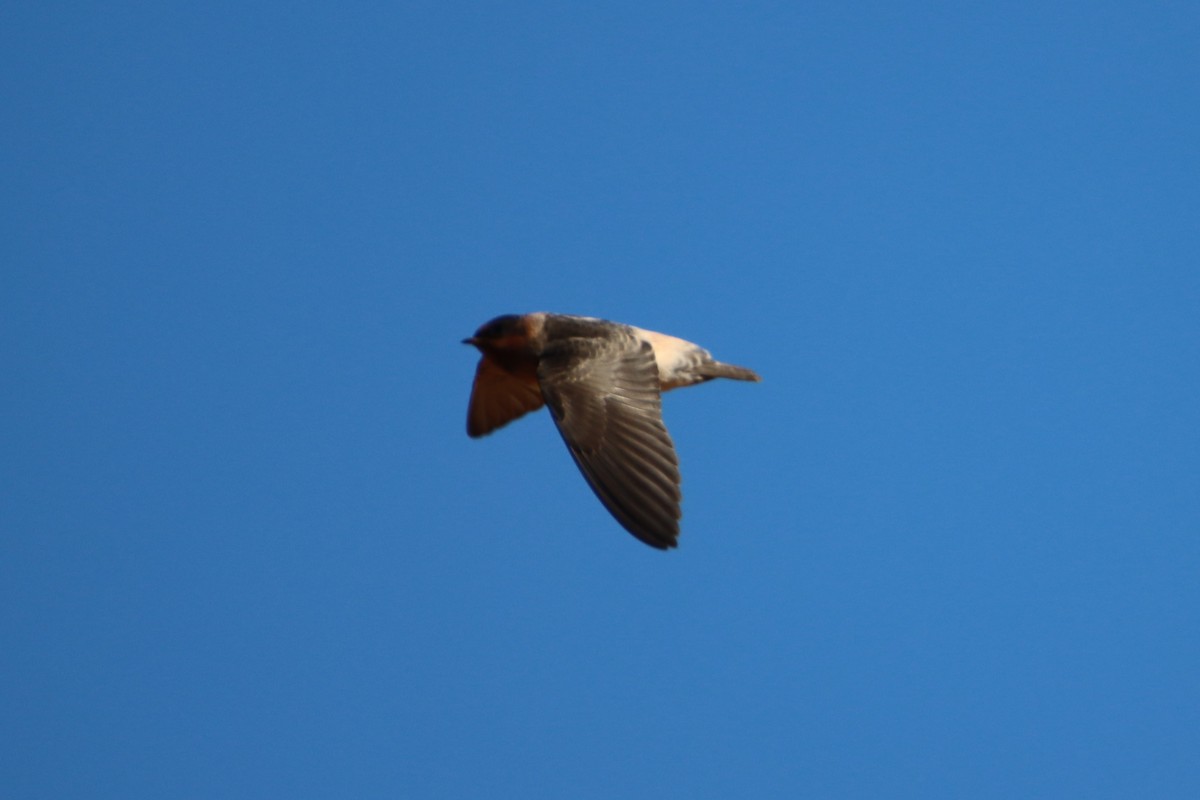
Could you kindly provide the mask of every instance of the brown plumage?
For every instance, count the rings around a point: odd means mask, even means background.
[[[748,369],[715,361],[705,349],[684,340],[614,322],[585,317],[538,313],[496,317],[465,341],[481,351],[468,412],[468,434],[474,438],[485,435],[546,404],[563,439],[589,485],[619,523],[646,544],[663,550],[677,545],[680,514],[680,477],[675,449],[661,418],[661,391],[722,377],[759,382],[759,375]]]

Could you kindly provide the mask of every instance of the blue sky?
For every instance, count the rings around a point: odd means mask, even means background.
[[[984,10],[955,3],[438,4],[17,4],[0,30],[0,368],[0,750],[4,797],[370,797],[1195,797],[1200,790],[1200,177],[1199,11],[1184,3],[1000,4]],[[764,375],[761,385],[720,382],[667,395],[663,408],[683,465],[684,515],[680,549],[657,553],[628,536],[592,497],[544,412],[476,442],[463,429],[475,353],[458,342],[494,314],[535,310],[597,315],[681,336]]]

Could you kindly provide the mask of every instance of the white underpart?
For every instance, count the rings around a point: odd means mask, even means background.
[[[663,390],[689,385],[698,381],[700,377],[694,371],[696,365],[706,363],[712,360],[708,351],[695,344],[679,338],[630,326],[635,335],[651,344],[658,365],[660,380]]]

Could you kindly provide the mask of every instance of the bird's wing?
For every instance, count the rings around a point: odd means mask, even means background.
[[[527,413],[539,409],[543,404],[543,398],[536,380],[524,380],[502,369],[485,355],[480,359],[473,384],[468,411],[467,431],[470,437],[479,437],[488,434]]]
[[[557,426],[576,463],[599,499],[623,527],[648,545],[662,549],[676,546],[679,530],[681,492],[677,458],[673,443],[662,421],[658,370],[651,345],[632,336],[612,338],[571,338],[550,346],[540,359],[538,374],[543,396]]]

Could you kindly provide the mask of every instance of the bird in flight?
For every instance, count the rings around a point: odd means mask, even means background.
[[[678,545],[681,495],[677,455],[661,417],[661,392],[718,378],[759,382],[760,378],[753,370],[716,361],[706,349],[678,338],[599,318],[541,313],[497,316],[464,341],[481,351],[469,404],[466,432],[473,438],[484,436],[545,404],[582,474],[605,507],[623,527],[646,544],[663,550]]]

